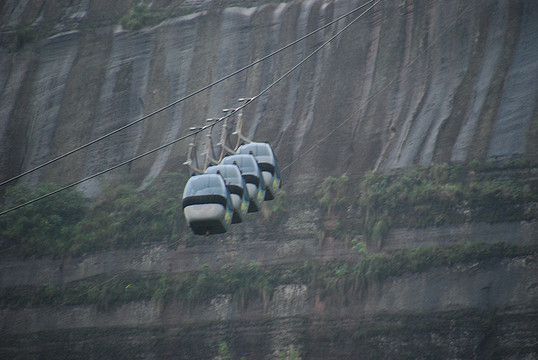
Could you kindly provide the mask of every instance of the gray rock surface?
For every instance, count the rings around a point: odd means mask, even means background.
[[[296,193],[334,173],[360,174],[369,169],[387,169],[443,161],[535,156],[526,150],[535,145],[530,133],[536,106],[538,53],[537,7],[533,1],[480,0],[469,2],[382,2],[344,33],[245,109],[245,132],[253,139],[272,142],[282,163],[289,188]],[[137,31],[125,31],[118,27],[100,28],[98,37],[86,32],[66,32],[25,44],[21,50],[0,50],[1,97],[0,130],[1,155],[0,172],[5,179],[148,114],[236,70],[319,27],[358,5],[352,0],[329,1],[315,0],[249,7],[212,8]],[[221,116],[221,109],[236,106],[238,98],[258,94],[350,21],[350,17],[324,30],[276,56],[95,145],[74,156],[29,176],[27,181],[48,180],[69,182],[100,171],[188,133],[189,127],[203,124],[206,118]],[[177,169],[185,159],[187,140],[114,171],[109,177],[135,176],[144,186],[165,169]],[[56,15],[61,18],[93,19],[92,7],[86,0]],[[21,17],[23,3],[8,3],[2,9],[4,29]],[[102,176],[82,185],[87,194],[96,195],[108,176]],[[90,96],[95,99],[92,108],[83,106]]]
[[[346,173],[353,182],[368,170],[387,170],[440,162],[521,158],[538,161],[538,3],[534,0],[405,0],[383,1],[331,43],[244,109],[245,133],[254,140],[271,142],[279,157],[287,195],[307,201],[323,178]],[[405,358],[487,359],[495,356],[510,359],[535,358],[538,314],[537,254],[439,267],[373,282],[353,298],[315,293],[311,284],[278,285],[271,294],[243,305],[227,293],[191,307],[174,301],[134,301],[102,310],[90,305],[0,309],[0,358],[62,358],[220,358],[215,349],[224,342],[247,359],[280,359],[298,348],[304,359]],[[117,25],[133,1],[76,0],[68,2],[8,0],[0,3],[0,182],[179,100],[314,30],[363,3],[355,0],[297,0],[288,2],[163,0],[151,2],[152,9],[186,14],[132,32]],[[16,259],[0,255],[0,291],[15,286],[61,285],[101,276],[109,278],[121,273],[166,274],[178,279],[208,263],[213,270],[230,263],[258,263],[261,267],[317,261],[356,260],[360,256],[347,241],[336,241],[320,229],[320,213],[291,206],[279,232],[259,225],[244,226],[211,245],[179,246],[173,249],[163,245],[90,254],[71,259]],[[189,133],[189,128],[221,115],[221,109],[238,106],[237,98],[256,96],[350,22],[350,17],[213,87],[20,180],[30,184],[51,180],[64,185],[128,160]],[[529,246],[537,243],[537,222],[475,223],[418,229],[391,229],[378,252],[435,245],[452,246],[466,240]],[[108,181],[131,178],[144,188],[164,171],[181,169],[190,140],[186,140],[80,185],[88,196],[97,196]],[[199,145],[208,138],[202,132]]]

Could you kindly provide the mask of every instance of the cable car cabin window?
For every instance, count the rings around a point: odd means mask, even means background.
[[[252,143],[250,144],[246,144],[241,146],[237,151],[241,154],[248,154],[252,153],[255,157],[262,156],[273,157],[274,155],[269,144],[263,143]]]
[[[220,175],[212,175],[201,175],[193,177],[188,181],[184,191],[183,200],[183,208],[191,205],[200,204],[209,204],[211,203],[220,204],[227,208],[228,204],[228,191],[225,185],[224,181]]]
[[[214,166],[211,166],[206,169],[205,174],[220,174],[224,178],[225,182],[229,189],[233,186],[243,187],[243,179],[240,171],[237,166],[233,165],[218,165]]]
[[[223,180],[218,177],[213,176],[207,177],[203,176],[199,176],[193,178],[188,182],[184,192],[184,197],[197,196],[214,194],[221,195],[226,197],[226,188]]]
[[[239,147],[238,152],[241,154],[252,154],[255,158],[258,164],[261,171],[265,171],[271,173],[271,175],[275,175],[275,166],[277,165],[277,161],[275,157],[269,144],[263,143],[251,143]]]
[[[222,160],[222,164],[232,164],[236,163],[240,168],[243,174],[248,173],[257,174],[259,170],[258,165],[254,157],[248,157],[233,155],[234,156],[227,157]]]

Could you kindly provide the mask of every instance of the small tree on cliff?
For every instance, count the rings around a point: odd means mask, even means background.
[[[318,198],[318,201],[322,209],[326,209],[329,217],[333,216],[336,209],[346,204],[350,200],[346,196],[346,192],[349,179],[347,175],[343,174],[338,178],[331,176],[327,177],[319,186],[315,194]]]
[[[128,14],[120,19],[120,24],[124,29],[133,30],[138,30],[145,26],[150,25],[153,19],[151,12],[148,5],[143,3],[137,3],[134,7],[130,9]]]

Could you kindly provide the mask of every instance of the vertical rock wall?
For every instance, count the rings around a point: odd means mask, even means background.
[[[533,0],[420,1],[408,0],[399,2],[383,1],[336,39],[245,109],[246,132],[253,139],[270,142],[276,149],[292,191],[302,191],[332,173],[360,174],[369,169],[387,169],[443,161],[484,160],[517,156],[536,157],[536,107],[538,76],[538,7]],[[0,49],[0,173],[3,180],[137,119],[179,99],[314,30],[361,4],[355,0],[312,0],[248,7],[212,8],[137,31],[126,31],[116,26],[79,27],[77,31],[61,32],[61,26],[54,36],[24,45],[16,51],[5,44]],[[66,183],[97,172],[187,134],[189,127],[202,124],[206,118],[220,116],[222,108],[237,106],[237,98],[257,95],[349,22],[351,16],[254,67],[46,169],[25,178],[28,182],[52,180]],[[147,183],[164,169],[180,169],[188,144],[186,140],[111,173],[113,178],[129,175]],[[58,21],[96,18],[96,2],[83,1],[63,10],[42,7],[43,16],[55,13]],[[31,19],[31,4],[6,2],[1,10],[3,29],[10,29],[19,21]],[[82,185],[88,194],[96,194],[107,177],[101,177]],[[128,3],[118,3],[115,10],[128,8]],[[34,24],[40,24],[36,14]]]

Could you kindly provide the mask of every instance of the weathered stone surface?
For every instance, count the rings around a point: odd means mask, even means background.
[[[151,358],[154,352],[166,358],[171,357],[163,343],[176,341],[176,356],[195,344],[205,344],[203,353],[207,354],[215,345],[223,341],[233,345],[236,352],[243,356],[250,351],[251,358],[278,359],[281,352],[291,347],[306,348],[308,352],[334,352],[333,356],[352,358],[358,349],[350,343],[352,337],[362,338],[363,347],[371,348],[370,341],[387,342],[388,348],[379,350],[379,355],[366,358],[390,358],[406,348],[405,344],[413,343],[415,358],[422,358],[423,351],[428,351],[443,359],[462,358],[457,353],[480,349],[489,354],[499,352],[512,353],[513,359],[525,359],[533,355],[533,333],[536,329],[537,278],[538,263],[535,255],[508,260],[479,262],[462,266],[442,267],[424,273],[407,275],[381,281],[361,291],[356,300],[345,300],[336,295],[326,297],[322,300],[310,292],[306,284],[294,284],[278,287],[270,301],[264,305],[259,301],[250,302],[246,307],[231,300],[231,296],[223,294],[207,302],[186,307],[176,303],[168,304],[162,311],[156,302],[134,302],[104,310],[83,306],[66,306],[45,311],[41,308],[12,310],[3,308],[0,312],[4,336],[0,342],[0,353],[8,354],[8,343],[23,341],[26,333],[38,334],[45,331],[52,335],[72,328],[74,332],[97,327],[110,336],[104,341],[110,344],[126,330],[143,332],[147,329],[160,329],[169,335],[156,335],[157,344],[144,343],[140,348],[142,358]],[[263,346],[249,350],[249,341],[263,333]],[[184,333],[175,334],[175,329],[198,333],[194,339],[187,339]],[[137,347],[131,341],[124,340],[115,346],[125,346],[131,351]],[[75,335],[71,341],[75,348],[83,343]],[[52,347],[61,347],[65,340],[57,339]],[[490,345],[483,345],[484,337],[492,337]],[[49,354],[48,348],[37,348],[38,353]],[[185,359],[197,358],[201,355],[184,354]],[[318,359],[324,356],[312,354],[307,358]],[[30,349],[21,350],[18,354],[29,354]],[[340,349],[332,349],[337,343]],[[91,339],[97,341],[95,334]]]
[[[356,182],[366,170],[385,170],[435,162],[503,159],[517,156],[536,161],[538,145],[538,2],[531,0],[383,1],[334,41],[244,109],[245,131],[251,139],[271,142],[280,160],[287,194],[308,199],[325,176],[346,173]],[[0,358],[217,358],[220,342],[231,346],[234,358],[277,359],[297,348],[304,359],[485,358],[536,359],[537,308],[536,255],[507,260],[478,262],[409,274],[373,283],[354,298],[323,297],[311,290],[309,284],[291,284],[276,288],[272,297],[242,304],[223,293],[207,302],[190,307],[180,303],[134,302],[104,310],[88,306],[0,310]],[[154,9],[192,12],[137,31],[125,31],[117,23],[134,1],[77,0],[68,2],[8,0],[0,3],[0,182],[159,109],[274,51],[360,5],[356,0],[298,0],[289,2],[185,1],[158,0],[150,3]],[[319,213],[295,206],[279,228],[245,224],[213,244],[171,249],[165,246],[93,254],[66,260],[1,258],[0,288],[22,285],[66,284],[100,275],[111,276],[128,271],[179,276],[208,264],[214,269],[230,263],[277,264],[357,259],[348,243],[321,236]],[[188,129],[221,114],[221,109],[238,105],[237,98],[257,95],[351,21],[346,19],[220,84],[23,179],[27,183],[46,181],[68,183],[132,158],[189,133]],[[537,243],[536,221],[522,223],[470,224],[420,229],[392,229],[377,251],[453,245],[468,239],[524,245]],[[163,171],[181,168],[189,141],[183,141],[81,185],[86,194],[94,197],[108,180],[130,177],[144,187]]]
[[[213,269],[219,269],[226,264],[235,263],[246,264],[253,262],[263,267],[278,264],[300,264],[309,260],[329,261],[334,260],[356,260],[359,256],[358,252],[354,251],[342,240],[320,242],[315,236],[307,238],[270,241],[266,240],[242,242],[227,242],[214,245],[197,245],[190,247],[180,246],[173,248],[164,245],[150,246],[141,249],[108,251],[91,254],[76,258],[58,260],[48,259],[38,259],[24,260],[4,257],[0,263],[0,289],[19,285],[64,284],[100,275],[111,275],[130,271],[143,274],[164,273],[179,275],[199,270],[206,264]],[[466,241],[492,243],[502,242],[517,245],[527,245],[536,244],[538,240],[538,230],[536,221],[492,224],[481,223],[413,229],[393,229],[383,241],[382,251],[389,251],[399,249],[414,249],[419,247],[438,246],[443,247],[461,244]]]
[[[332,173],[360,174],[370,168],[383,169],[429,163],[439,160],[462,160],[525,156],[532,138],[527,137],[536,105],[538,53],[536,19],[538,10],[533,1],[480,0],[471,2],[382,2],[333,42],[306,62],[245,110],[246,133],[254,139],[273,143],[284,167],[297,160],[284,174],[289,190],[299,192]],[[2,147],[2,174],[4,178],[42,163],[51,157],[53,147],[73,135],[82,144],[141,117],[212,82],[321,26],[357,5],[351,0],[333,2],[311,1],[206,11],[166,21],[156,26],[132,32],[115,28],[107,40],[99,37],[94,40],[110,42],[110,51],[100,53],[104,60],[79,66],[85,53],[80,52],[88,38],[85,34],[66,32],[24,46],[21,50],[0,52],[2,113],[0,117],[1,143],[8,144],[13,133],[24,132],[25,151],[13,149],[21,144]],[[258,94],[347,23],[349,19],[326,29],[278,55],[202,93],[93,146],[78,157],[80,170],[62,181],[72,181],[126,160],[185,134],[190,126],[202,124],[206,118],[219,116],[222,108],[236,106],[237,98]],[[64,88],[73,89],[72,81],[77,81],[78,87],[88,86],[73,71],[95,77],[104,70],[104,78],[98,82],[96,106],[83,116],[91,125],[82,137],[73,129],[57,133],[59,114],[68,113],[77,121],[74,111],[86,95],[81,91],[78,98],[64,94]],[[177,169],[184,160],[187,140],[114,172],[111,177],[131,175],[148,182],[166,168]],[[82,1],[63,11],[47,10],[46,14],[65,19],[80,14],[79,22],[91,15],[91,3]],[[74,166],[68,159],[32,175],[28,179],[59,180],[54,175]],[[26,3],[7,3],[2,10],[6,29],[19,18]],[[38,54],[34,70],[22,76],[26,64],[15,61],[29,49]],[[13,108],[27,93],[16,90],[19,83],[31,83],[30,97],[24,108]],[[82,184],[88,195],[98,193],[104,176]],[[16,154],[16,160],[7,161],[8,154]]]

